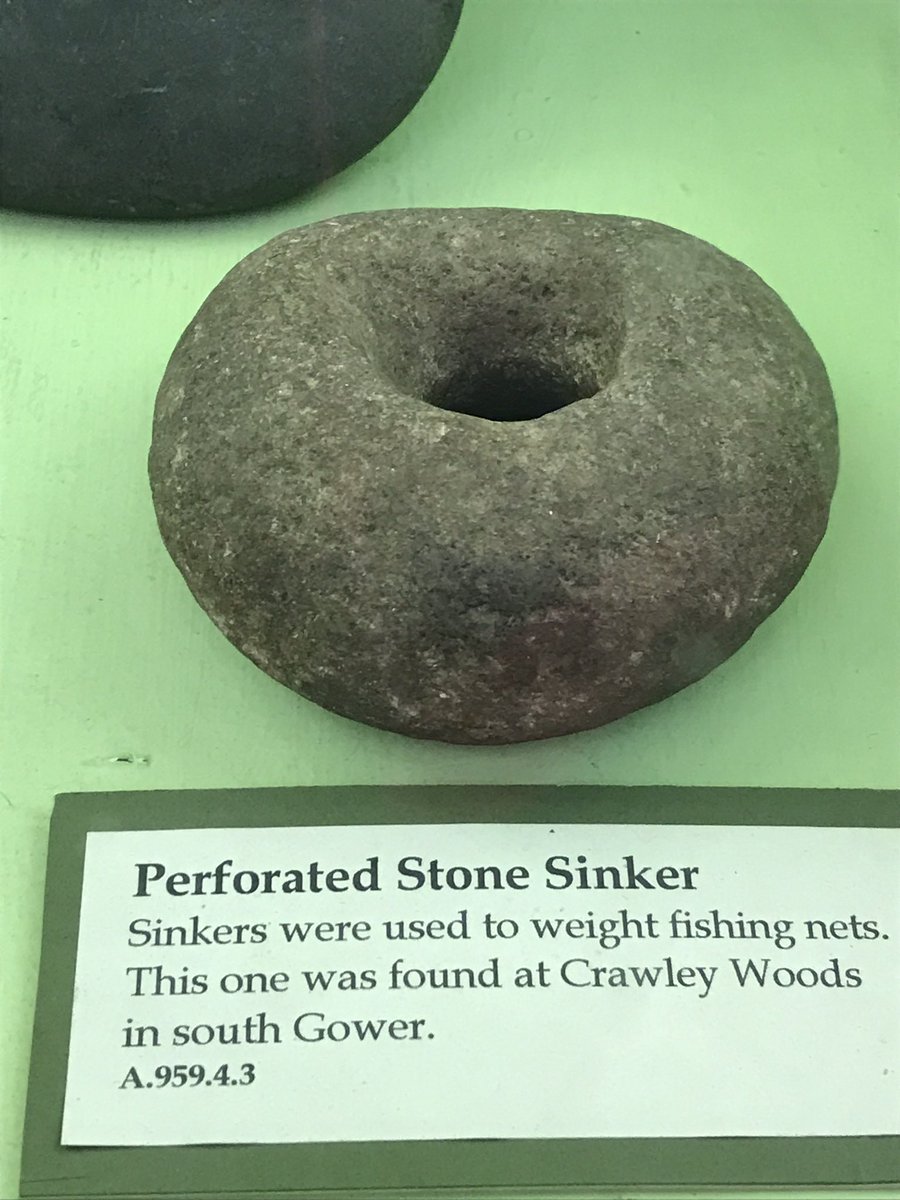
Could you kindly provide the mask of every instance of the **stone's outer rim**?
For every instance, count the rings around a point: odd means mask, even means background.
[[[184,574],[188,586],[219,627],[245,654],[278,680],[337,713],[400,733],[462,744],[505,744],[538,739],[594,728],[683,689],[717,665],[743,644],[759,624],[783,601],[801,577],[824,531],[837,468],[836,417],[824,367],[809,339],[779,297],[750,269],[711,245],[659,223],[617,216],[594,216],[566,212],[523,212],[503,209],[474,209],[474,210],[396,210],[385,213],[355,214],[286,232],[251,254],[231,271],[203,305],[200,311],[179,342],[159,391],[150,466],[159,525],[172,556]],[[686,661],[678,665],[679,677],[670,678],[663,684],[658,681],[638,695],[611,703],[605,711],[597,698],[578,709],[578,697],[574,697],[575,708],[565,713],[563,722],[547,721],[547,711],[538,712],[539,721],[504,720],[503,713],[494,712],[480,728],[467,727],[459,712],[465,717],[467,697],[464,694],[454,697],[457,719],[437,721],[421,712],[391,712],[342,689],[335,661],[325,665],[319,678],[308,670],[304,676],[304,662],[286,661],[284,640],[279,647],[267,645],[252,633],[237,628],[242,623],[231,608],[228,592],[234,589],[236,577],[227,566],[223,568],[223,547],[209,530],[198,535],[196,522],[189,533],[184,533],[182,513],[187,510],[190,518],[201,514],[209,498],[191,484],[181,467],[196,451],[190,440],[198,436],[198,419],[203,430],[200,440],[205,454],[218,439],[219,451],[235,436],[224,409],[218,412],[218,424],[202,413],[204,398],[199,398],[196,382],[208,370],[208,359],[203,359],[210,352],[206,341],[206,325],[224,320],[226,325],[238,315],[242,336],[249,337],[250,343],[272,317],[272,313],[251,315],[242,309],[241,292],[252,282],[266,281],[266,292],[284,304],[284,294],[303,294],[297,286],[298,275],[309,285],[317,264],[327,264],[335,259],[333,249],[343,240],[353,248],[354,238],[388,238],[403,230],[404,238],[412,237],[414,229],[430,224],[453,231],[453,228],[483,228],[499,221],[518,223],[518,235],[549,221],[563,227],[574,237],[587,236],[589,229],[597,238],[623,238],[633,251],[635,245],[665,247],[676,256],[683,252],[699,257],[688,260],[696,267],[697,261],[713,274],[718,270],[739,281],[741,288],[747,288],[763,313],[763,321],[772,319],[782,344],[799,355],[802,369],[798,368],[797,396],[809,402],[800,406],[802,417],[812,416],[815,431],[801,430],[802,422],[786,420],[791,438],[807,436],[807,446],[792,451],[797,462],[804,461],[804,453],[813,466],[806,491],[796,503],[776,480],[783,503],[795,503],[796,510],[790,517],[799,525],[797,547],[781,546],[784,554],[793,554],[789,559],[770,566],[777,578],[771,581],[767,592],[760,596],[750,612],[741,609],[742,598],[721,595],[718,602],[726,608],[733,603],[736,607],[718,627],[711,646],[695,646],[689,642],[672,652],[675,663],[680,653]],[[585,436],[591,433],[586,415],[597,397],[530,422],[518,423],[517,425],[491,423],[463,414],[443,412],[417,400],[410,408],[410,397],[383,386],[377,409],[369,402],[355,413],[350,423],[366,454],[365,460],[360,462],[360,474],[375,478],[379,460],[388,456],[379,448],[379,440],[386,451],[395,445],[397,430],[416,444],[405,460],[434,464],[434,445],[450,440],[457,468],[464,472],[465,456],[460,452],[476,444],[483,449],[492,446],[496,457],[502,452],[508,459],[511,441],[526,452],[525,463],[540,462],[542,471],[555,444],[556,460],[563,463],[574,437],[583,452]],[[606,562],[603,601],[628,616],[628,598],[617,594],[615,580],[611,580],[610,564],[646,589],[648,569],[651,585],[656,578],[663,579],[653,562],[654,548],[641,534],[623,537],[624,554],[617,550],[614,535],[605,546],[594,529],[595,547]],[[224,516],[224,528],[241,526],[239,510],[244,501],[252,505],[258,502],[262,513],[271,513],[271,497],[260,494],[260,482],[250,469],[242,485],[234,473],[243,469],[232,462],[227,489],[246,488],[243,501],[234,492],[214,498]],[[682,527],[664,530],[663,544],[668,555],[670,573],[674,562],[676,576],[680,570],[684,584],[696,557],[697,529]],[[321,562],[327,566],[330,553],[333,567],[339,574],[347,565],[334,562],[333,545],[341,545],[342,530],[337,515],[320,511],[315,515],[324,521],[327,533],[317,545]],[[245,528],[240,536],[245,542],[237,551],[242,571],[259,567],[262,560],[265,571],[272,571],[272,548],[267,546],[258,523],[255,535],[261,558],[253,559]],[[723,578],[736,564],[726,561],[729,553],[738,554],[723,545],[724,535],[720,535],[725,518],[721,514],[706,514],[702,537],[711,536],[712,549],[706,553],[718,553],[725,564]],[[554,603],[544,603],[544,612],[553,615],[542,625],[533,623],[532,633],[553,639],[560,625],[560,596],[557,594]],[[513,573],[513,587],[527,590],[533,584],[539,594],[545,583],[520,569],[523,564],[517,559]],[[454,514],[470,532],[477,529],[468,506],[474,504],[477,518],[482,519],[478,498],[469,494],[465,508],[459,507]],[[441,584],[426,557],[417,567],[419,574],[407,570],[407,579],[420,583],[423,571],[440,592]],[[362,394],[358,380],[349,389],[340,381],[342,404],[353,404],[354,386],[357,398]],[[617,378],[603,394],[606,401],[612,396],[620,405],[626,397]],[[585,592],[584,579],[561,598],[577,609],[585,607],[576,600],[579,586]],[[290,396],[290,410],[296,411],[300,399],[309,404],[312,392]],[[489,590],[497,581],[489,578],[485,584],[485,570],[471,575],[477,586],[484,584]],[[288,271],[289,293],[279,292],[279,274]],[[279,406],[270,394],[262,406],[266,414]],[[607,402],[607,426],[602,431],[609,437],[611,430],[618,437],[623,430],[610,427],[608,414],[611,410]],[[732,530],[741,529],[741,513],[729,515]],[[240,373],[231,347],[226,345],[225,356]],[[332,289],[331,301],[341,301],[340,281]],[[644,262],[647,277],[652,278],[654,290],[662,286]],[[585,622],[586,635],[596,638],[596,625]],[[643,630],[655,636],[664,636],[666,631],[648,627]],[[628,488],[629,479],[622,475],[616,477],[617,485]],[[332,352],[329,366],[339,365],[341,354]],[[361,544],[350,536],[348,541],[354,554]],[[406,497],[413,524],[418,515]],[[335,420],[335,404],[327,406],[330,419]],[[312,624],[321,617],[327,623],[335,614],[310,618]],[[299,301],[303,318],[315,322]],[[596,606],[598,595],[596,589],[587,602]],[[372,385],[372,373],[365,374],[364,386]],[[652,305],[652,294],[642,295],[642,301]],[[452,477],[441,477],[442,484],[452,486]],[[307,641],[310,620],[306,620],[306,632],[299,635]],[[403,628],[394,631],[402,646]],[[448,594],[438,597],[446,610]],[[278,451],[273,442],[265,453]],[[460,620],[465,622],[470,614],[462,612]],[[451,607],[460,598],[450,595]],[[258,633],[265,624],[265,619],[258,622]],[[228,454],[218,464],[221,472]],[[515,529],[505,530],[515,540]],[[761,518],[771,519],[771,513],[762,513]],[[241,321],[250,320],[251,331]],[[303,553],[309,553],[310,545],[303,547]],[[291,553],[299,553],[296,545],[291,548]],[[446,570],[446,557],[442,560],[442,569]],[[641,480],[636,481],[640,496]],[[415,553],[414,542],[407,541]],[[212,373],[222,368],[221,361]],[[463,487],[457,496],[466,495]],[[254,447],[248,448],[252,458]],[[536,446],[543,452],[536,455]],[[343,480],[350,487],[353,481]],[[528,614],[525,623],[535,614]],[[566,651],[571,658],[571,646]],[[597,463],[589,457],[585,461]]]
[[[0,160],[0,206],[11,210],[61,216],[123,220],[175,220],[218,216],[271,207],[287,201],[337,175],[375,149],[408,117],[431,85],[450,48],[460,20],[464,0],[415,0],[417,15],[424,11],[434,30],[442,35],[436,47],[427,46],[412,86],[408,77],[399,81],[380,110],[374,132],[359,140],[359,116],[343,125],[344,144],[339,155],[329,144],[327,164],[312,166],[312,157],[321,150],[314,145],[309,160],[287,172],[268,163],[264,172],[234,178],[234,167],[249,139],[260,140],[261,124],[229,143],[227,132],[206,122],[201,129],[180,130],[183,152],[173,178],[166,178],[175,137],[166,138],[158,131],[174,122],[157,111],[170,88],[185,87],[184,75],[171,77],[158,66],[150,71],[154,86],[145,86],[147,72],[134,63],[134,77],[120,83],[112,104],[151,105],[140,131],[142,163],[150,145],[162,165],[157,173],[136,171],[123,178],[117,164],[139,145],[137,139],[109,150],[109,124],[98,123],[105,137],[88,139],[93,154],[104,144],[106,180],[78,178],[85,151],[85,137],[78,124],[85,119],[70,95],[59,90],[60,58],[64,65],[73,52],[71,30],[60,45],[44,52],[39,77],[54,80],[52,92],[37,98],[39,154],[24,160],[11,150],[17,119],[24,126],[35,119],[33,114],[18,115],[9,70],[4,71],[7,99],[0,113],[0,138],[7,150]],[[200,186],[177,175],[191,158],[202,158],[208,137],[219,143],[219,157],[232,173],[227,190],[217,184]],[[196,23],[188,40],[197,45],[208,39],[221,15],[217,7],[223,0],[202,0],[216,15],[192,11]],[[69,179],[54,178],[51,191],[46,182],[22,184],[22,176],[61,160],[67,167]],[[10,5],[8,12],[0,4],[0,43],[11,43],[17,22],[24,25],[29,16]],[[278,140],[295,155],[302,148],[285,121],[278,128]],[[305,150],[316,137],[312,122],[296,121]],[[232,81],[226,75],[216,79],[215,95],[218,108]],[[93,78],[107,74],[110,60],[92,62]],[[22,54],[0,59],[0,67],[9,68],[22,59]],[[275,35],[273,29],[260,30],[261,44]],[[404,4],[409,0],[366,0],[370,3]],[[278,103],[276,124],[290,108]],[[275,15],[266,13],[266,20],[274,25]],[[95,190],[108,193],[104,198],[91,194]],[[35,142],[33,128],[25,141]],[[264,114],[272,122],[272,106]],[[189,107],[182,101],[182,118]],[[47,0],[31,0],[35,6]]]

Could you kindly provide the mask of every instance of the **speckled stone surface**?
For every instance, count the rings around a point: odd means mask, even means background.
[[[825,529],[837,468],[837,421],[825,368],[807,336],[777,295],[747,267],[704,242],[666,226],[626,217],[494,209],[393,211],[343,217],[283,233],[238,264],[208,298],[171,357],[158,397],[149,469],[161,533],[194,595],[223,632],[266,672],[319,704],[357,720],[419,737],[484,744],[531,740],[596,727],[670,695],[709,672],[742,645],[798,582]]]
[[[239,210],[281,201],[332,175],[367,153],[393,130],[420,99],[449,48],[464,0],[0,0],[0,203],[14,208],[82,216],[177,218]]]

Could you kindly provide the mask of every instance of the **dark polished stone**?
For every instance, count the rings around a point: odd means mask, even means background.
[[[61,214],[112,217],[184,217],[245,209],[285,199],[339,171],[369,151],[397,126],[422,96],[449,47],[464,0],[6,0],[0,4],[0,149],[0,203],[10,207]]]
[[[750,269],[707,243],[660,224],[618,216],[489,210],[404,210],[343,217],[284,233],[239,263],[209,297],[177,346],[159,390],[150,463],[154,501],[165,542],[198,601],[231,640],[270,675],[328,708],[367,723],[417,736],[465,743],[501,743],[543,738],[601,725],[686,687],[735,652],[796,585],[825,530],[837,469],[837,422],[826,371],[810,340],[778,296]]]

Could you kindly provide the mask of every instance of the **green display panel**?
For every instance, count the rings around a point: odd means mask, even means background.
[[[0,1199],[17,1195],[38,968],[47,835],[54,794],[351,784],[750,785],[736,815],[750,821],[767,788],[823,788],[814,803],[846,803],[849,822],[864,790],[900,785],[900,678],[898,495],[900,296],[896,147],[900,141],[900,6],[887,0],[466,0],[457,37],[431,88],[403,124],[369,156],[320,188],[276,208],[218,220],[137,223],[58,219],[12,212],[0,214],[0,486],[3,529],[0,538]],[[237,260],[283,230],[343,213],[427,205],[543,207],[630,214],[684,228],[747,263],[784,297],[820,351],[834,388],[840,418],[841,473],[828,532],[800,586],[737,654],[698,684],[658,705],[597,731],[537,744],[478,750],[409,740],[353,724],[290,694],[237,652],[197,607],[160,542],[147,485],[146,462],[155,392],[175,343],[207,294]],[[26,1185],[50,1194],[97,1185],[115,1196],[125,1152],[57,1150],[61,1075],[29,1117]],[[63,1054],[70,1006],[60,999],[57,1028],[43,1016],[47,1063]],[[746,1147],[747,1163],[778,1178],[781,1162],[800,1172],[791,1156],[760,1155],[756,1144]],[[76,918],[56,909],[47,936],[62,951]],[[236,1184],[235,1152],[189,1150],[180,1163],[221,1157]],[[541,1195],[525,1160],[511,1196]],[[815,1185],[822,1193],[836,1174],[822,1169]],[[842,1182],[829,1192],[844,1197],[855,1185]],[[183,1167],[182,1185],[201,1176]]]
[[[21,1186],[22,1197],[65,1200],[81,1197],[257,1197],[482,1195],[539,1191],[546,1195],[639,1194],[648,1189],[740,1189],[758,1194],[769,1189],[817,1185],[847,1189],[887,1187],[900,1180],[900,1137],[761,1137],[418,1141],[412,1142],[64,1149],[60,1139],[85,844],[87,831],[326,826],[389,826],[518,824],[659,826],[789,826],[896,829],[900,821],[897,793],[736,789],[446,786],[442,787],[361,787],[71,795],[58,798],[51,830],[42,960]],[[887,880],[885,895],[888,906],[893,887]],[[680,1103],[675,1087],[670,1102]]]

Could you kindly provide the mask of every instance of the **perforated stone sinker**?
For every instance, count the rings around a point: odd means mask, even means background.
[[[521,742],[597,727],[670,695],[706,674],[740,647],[797,584],[825,530],[837,469],[837,418],[825,369],[809,338],[777,295],[751,269],[699,239],[659,224],[630,217],[495,209],[422,210],[350,215],[281,234],[238,264],[209,297],[176,347],[159,391],[150,462],[153,495],[163,539],[195,596],[226,636],[270,675],[321,705],[360,721],[414,736],[474,744]]]

